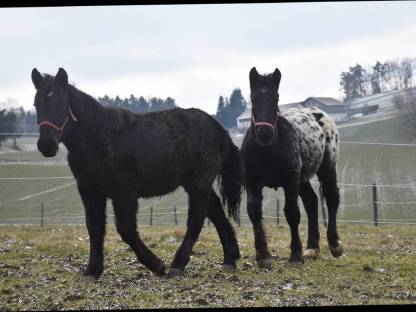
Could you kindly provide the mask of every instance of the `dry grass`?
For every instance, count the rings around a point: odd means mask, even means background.
[[[242,256],[236,273],[222,272],[222,250],[215,229],[211,226],[204,228],[187,268],[184,277],[174,278],[156,277],[137,261],[132,251],[120,239],[113,226],[108,224],[105,245],[105,271],[97,282],[83,280],[80,275],[88,260],[89,242],[85,226],[0,226],[0,310],[114,309],[131,308],[271,306],[313,305],[416,304],[415,259],[416,227],[406,226],[382,226],[377,228],[373,226],[341,225],[339,230],[347,254],[336,260],[329,255],[324,230],[321,226],[321,255],[318,260],[305,262],[304,266],[296,267],[288,264],[290,234],[287,226],[266,226],[271,253],[278,256],[270,271],[258,269],[254,257],[252,231],[250,227],[236,228]],[[184,235],[184,227],[159,226],[141,228],[141,237],[156,254],[169,264]],[[306,227],[301,225],[302,240],[306,241]]]

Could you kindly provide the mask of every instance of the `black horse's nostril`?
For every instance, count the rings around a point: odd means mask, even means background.
[[[58,148],[58,143],[53,140],[43,140],[39,139],[37,143],[38,150],[46,157],[52,157],[56,155]]]

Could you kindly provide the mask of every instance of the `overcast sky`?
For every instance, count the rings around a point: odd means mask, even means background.
[[[383,61],[400,57],[416,57],[416,1],[391,2],[289,3],[259,4],[151,5],[48,8],[0,8],[0,103],[12,98],[27,109],[32,108],[35,91],[30,78],[31,69],[35,67],[42,73],[55,74],[60,66],[65,68],[71,81],[80,89],[96,97],[105,95],[127,97],[131,94],[138,96],[173,97],[180,107],[197,107],[215,114],[219,95],[229,96],[234,88],[241,87],[244,98],[249,99],[249,86],[248,73],[253,65],[262,73],[272,72],[276,66],[281,70],[280,102],[285,103],[304,100],[307,96],[329,96],[340,98],[339,74],[357,62],[363,65],[372,65],[377,60]]]

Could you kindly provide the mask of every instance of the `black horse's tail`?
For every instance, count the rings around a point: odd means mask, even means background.
[[[219,187],[220,192],[222,199],[222,204],[227,205],[229,217],[231,215],[236,222],[239,218],[239,208],[241,200],[242,186],[242,173],[241,160],[239,150],[237,146],[232,142],[231,138],[227,135],[229,141],[228,146],[228,153],[226,157],[221,170],[218,177]]]

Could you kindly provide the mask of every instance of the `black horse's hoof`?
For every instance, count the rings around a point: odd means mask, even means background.
[[[229,272],[235,272],[236,270],[236,266],[231,264],[223,264],[222,266],[224,271]]]
[[[162,276],[166,275],[166,267],[164,263],[162,261],[159,266],[153,273],[158,276]]]
[[[99,278],[97,277],[95,277],[95,276],[82,274],[80,278],[83,281],[90,282],[95,281]]]
[[[301,254],[297,255],[291,255],[289,259],[289,263],[296,266],[301,265],[305,264],[304,263],[304,260]]]
[[[184,275],[184,271],[180,269],[176,268],[170,268],[169,273],[168,271],[168,275],[169,277],[182,276]]]
[[[271,269],[273,260],[272,257],[268,257],[268,258],[261,259],[257,261],[258,267],[264,269]]]
[[[87,268],[82,274],[83,279],[86,280],[96,280],[99,278],[103,271],[103,269],[92,269],[89,267],[87,267]]]
[[[344,253],[344,251],[342,246],[340,242],[339,241],[339,245],[337,247],[333,247],[329,246],[330,251],[332,255],[332,256],[336,258],[342,256]]]

